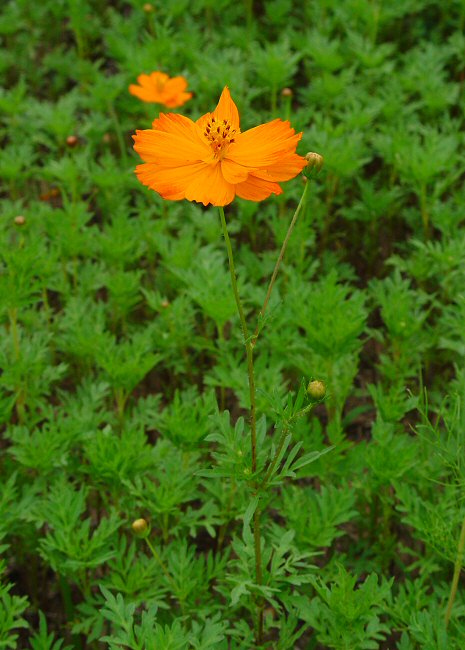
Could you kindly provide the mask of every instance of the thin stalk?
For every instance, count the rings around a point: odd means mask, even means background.
[[[65,608],[66,622],[70,624],[73,622],[75,610],[74,609],[73,598],[71,592],[71,588],[65,576],[60,575],[59,579],[61,595],[64,607]],[[82,650],[82,644],[80,636],[77,634],[72,634],[71,638],[73,642],[73,647],[77,650]]]
[[[62,575],[59,575],[59,581],[61,594],[66,616],[69,623],[73,621],[74,615],[74,605],[72,600],[71,589],[69,584],[66,578]]]
[[[20,342],[20,338],[18,326],[18,311],[16,307],[8,309],[9,320],[13,346],[14,355],[14,359],[17,363],[21,357]],[[25,417],[25,403],[26,399],[25,386],[18,385],[17,389],[17,393],[15,406],[19,422],[23,424]]]
[[[256,406],[253,355],[253,347],[251,342],[242,304],[239,294],[237,284],[237,279],[232,249],[228,231],[223,207],[219,206],[219,212],[228,255],[229,265],[232,287],[241,324],[244,342],[246,348],[248,376],[249,380],[250,412],[252,465],[252,473],[256,472]]]
[[[148,538],[144,538],[154,558],[157,562],[162,570],[163,573],[175,591],[177,591],[177,586],[170,574],[167,567],[159,554]]]
[[[277,463],[287,436],[289,435],[290,427],[294,420],[301,417],[310,412],[315,405],[312,403],[302,409],[286,422],[280,435],[275,453],[266,471],[260,486],[260,490],[263,491],[267,486]]]
[[[445,625],[447,629],[449,623],[453,606],[457,591],[460,574],[462,569],[465,546],[465,516],[462,523],[462,524],[457,551],[451,588],[447,607],[445,615]]]
[[[429,239],[430,225],[429,214],[427,202],[426,190],[426,186],[422,183],[420,190],[420,205],[423,228],[425,239]]]
[[[253,20],[253,0],[244,0],[246,16],[246,27],[248,36],[250,37],[252,32]]]
[[[14,355],[16,362],[20,356],[20,343],[18,327],[17,318],[18,309],[15,307],[8,310],[10,325],[10,330],[12,338],[13,345]]]
[[[221,384],[220,389],[220,410],[224,412],[225,406],[225,397],[226,399],[225,386]],[[220,346],[224,341],[224,336],[223,327],[218,323],[216,323],[218,338],[218,339]]]
[[[252,474],[256,474],[257,466],[256,416],[256,405],[254,371],[253,354],[253,347],[238,290],[236,273],[232,248],[227,227],[223,206],[218,206],[228,257],[232,288],[242,328],[244,343],[246,349],[249,386],[250,406],[251,445],[252,461]],[[256,581],[259,586],[263,583],[262,569],[261,544],[260,533],[260,514],[258,506],[254,514],[254,542],[255,564]],[[261,645],[263,637],[263,605],[259,600],[257,603],[257,627],[256,640],[258,645]]]
[[[116,135],[122,159],[124,166],[127,167],[127,156],[125,143],[121,126],[119,119],[112,102],[109,102],[108,105],[109,112],[113,120]]]
[[[255,345],[258,337],[260,320],[262,320],[266,311],[271,295],[279,269],[285,254],[289,240],[295,227],[299,215],[305,203],[309,184],[309,180],[306,181],[301,198],[293,216],[284,240],[275,266],[273,272],[268,288],[264,302],[259,314],[259,323],[257,326],[252,339],[252,346]]]
[[[271,100],[270,98],[271,112],[272,118],[275,118],[277,110],[277,88],[274,84],[271,89]]]
[[[262,482],[261,487],[262,490],[266,488],[277,462],[286,438],[289,432],[289,426],[284,426],[279,439],[275,454],[272,460],[269,465]]]

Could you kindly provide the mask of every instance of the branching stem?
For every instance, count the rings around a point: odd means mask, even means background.
[[[256,424],[256,404],[254,370],[253,351],[253,347],[248,328],[244,312],[237,285],[237,278],[232,248],[223,207],[219,206],[219,211],[223,233],[227,250],[232,287],[240,320],[246,352],[249,387],[250,405],[250,420],[251,436],[252,474],[255,474],[257,469],[257,447]],[[256,582],[260,586],[263,580],[262,571],[261,545],[260,536],[260,513],[258,505],[254,515],[254,543]],[[263,634],[263,607],[261,603],[257,601],[257,631],[256,640],[258,645],[262,644]]]
[[[451,616],[452,608],[454,603],[458,587],[459,579],[462,568],[465,548],[465,516],[462,523],[462,524],[457,551],[451,588],[447,607],[445,615],[445,624],[447,629]]]
[[[271,295],[279,269],[285,254],[289,240],[295,227],[299,215],[304,205],[306,200],[309,183],[307,179],[301,198],[293,216],[284,240],[276,263],[270,281],[264,302],[259,314],[259,322],[252,338],[252,345],[255,345],[259,334],[260,324],[264,317]]]

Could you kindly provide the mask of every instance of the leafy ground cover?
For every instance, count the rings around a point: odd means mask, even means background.
[[[65,649],[336,649],[461,650],[465,643],[465,605],[461,569],[464,543],[465,426],[464,33],[464,1],[274,0],[170,0],[158,2],[83,0],[5,1],[1,9],[0,104],[2,204],[0,227],[0,370],[0,648]],[[303,136],[297,152],[316,151],[325,157],[323,172],[308,181],[307,196],[281,266],[254,352],[257,393],[257,467],[252,473],[247,364],[217,208],[165,200],[136,181],[131,133],[149,127],[160,110],[180,112],[194,119],[213,109],[225,84],[232,90],[245,129],[275,118],[288,119]],[[246,317],[253,331],[281,245],[305,186],[301,175],[283,185],[284,193],[260,203],[237,199],[225,209]],[[186,77],[192,97],[179,109],[144,103],[127,91],[139,75],[157,70]],[[257,576],[257,514],[260,510],[261,576]],[[306,392],[311,379],[321,384]]]

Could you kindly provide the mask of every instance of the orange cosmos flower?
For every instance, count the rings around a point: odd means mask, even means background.
[[[136,131],[134,148],[146,163],[137,166],[135,171],[140,181],[166,199],[175,200],[187,199],[208,205],[223,206],[232,202],[235,196],[254,201],[260,201],[273,194],[281,194],[282,190],[278,182],[293,179],[306,165],[308,161],[294,152],[302,134],[296,134],[288,122],[277,119],[244,132],[240,132],[239,113],[226,86],[215,110],[204,115],[195,122],[186,117],[176,114],[161,114],[153,123],[153,129]]]
[[[137,80],[140,85],[131,84],[129,87],[129,92],[143,101],[162,104],[170,108],[174,108],[182,105],[192,97],[192,93],[186,92],[187,82],[185,78],[181,76],[171,78],[166,74],[158,71],[154,71],[150,75],[142,74],[138,76]]]

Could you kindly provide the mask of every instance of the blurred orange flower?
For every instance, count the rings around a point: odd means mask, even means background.
[[[143,74],[139,75],[137,80],[140,85],[131,84],[129,87],[129,92],[143,101],[153,103],[158,103],[170,108],[174,108],[182,105],[192,97],[192,93],[185,91],[187,87],[187,80],[181,76],[170,78],[167,74],[157,71],[148,74]]]
[[[140,181],[167,200],[187,200],[220,206],[230,204],[236,196],[253,201],[260,201],[274,194],[281,194],[282,190],[278,182],[288,180],[296,176],[307,164],[306,158],[294,153],[302,133],[296,134],[289,122],[277,119],[244,132],[240,131],[239,113],[227,87],[225,87],[215,110],[204,115],[195,122],[179,114],[161,114],[153,123],[153,129],[136,131],[134,148],[146,163],[137,166],[135,171]]]

